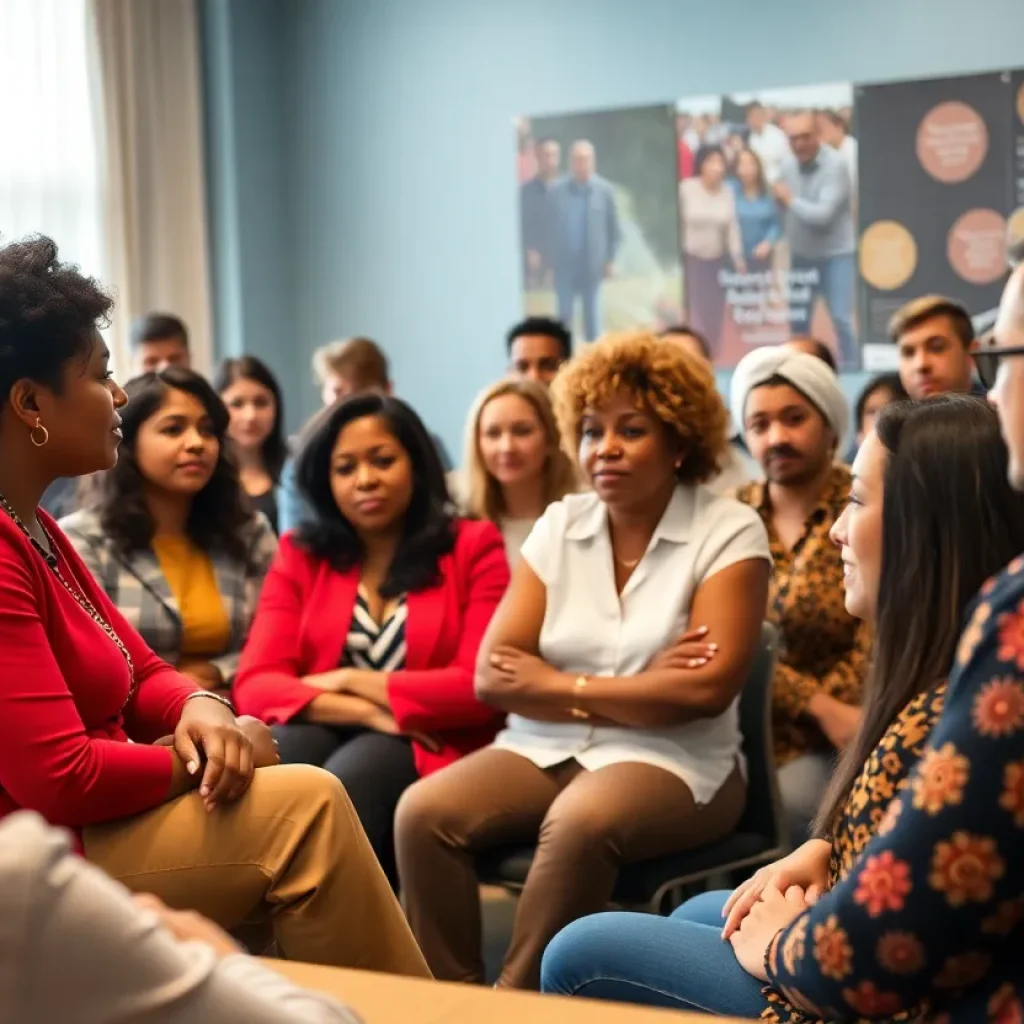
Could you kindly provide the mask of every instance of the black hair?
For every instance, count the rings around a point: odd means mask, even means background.
[[[513,326],[509,331],[506,337],[507,350],[511,353],[512,348],[517,338],[521,336],[534,335],[549,337],[556,341],[560,348],[563,359],[568,360],[572,354],[572,335],[570,331],[561,321],[547,317],[530,317]]]
[[[717,155],[721,158],[726,169],[728,169],[728,160],[722,147],[715,145],[702,145],[698,150],[694,158],[694,176],[699,177],[704,165],[710,157]]]
[[[905,400],[909,397],[898,373],[890,372],[880,374],[871,379],[863,389],[857,399],[855,409],[855,420],[857,431],[860,429],[867,403],[874,394],[881,390],[886,390],[892,394],[895,400]]]
[[[206,410],[219,445],[217,464],[209,482],[194,497],[186,526],[187,535],[204,552],[222,551],[237,559],[245,558],[247,547],[241,530],[253,519],[240,483],[237,469],[227,454],[225,440],[229,417],[228,411],[210,384],[198,373],[179,367],[169,367],[161,371],[144,374],[129,381],[123,388],[130,399],[120,412],[123,439],[117,464],[97,480],[98,496],[97,508],[103,530],[114,542],[116,548],[124,554],[150,548],[154,534],[154,524],[144,498],[144,480],[136,459],[136,446],[140,427],[160,409],[169,391],[178,390],[195,397]]]
[[[137,319],[132,325],[130,335],[130,345],[133,350],[137,350],[145,342],[176,339],[181,341],[187,349],[189,345],[189,338],[187,329],[183,321],[172,314],[153,312]]]
[[[804,335],[790,340],[794,342],[804,342],[810,344],[814,351],[812,354],[827,365],[834,373],[838,373],[838,368],[834,354],[831,348],[821,340],[812,336]]]
[[[996,413],[982,398],[949,394],[925,401],[889,404],[879,415],[874,431],[889,454],[883,477],[881,568],[874,626],[874,649],[858,735],[842,755],[815,822],[816,835],[829,835],[864,764],[900,711],[915,697],[948,678],[968,605],[984,582],[1024,550],[1024,494],[1012,490],[1006,473],[1008,454]]]
[[[218,395],[222,395],[232,384],[241,379],[254,381],[272,394],[275,402],[275,415],[272,429],[262,444],[261,453],[265,469],[276,486],[288,456],[288,449],[284,431],[284,413],[282,393],[277,379],[265,363],[250,354],[239,357],[225,359],[219,367],[214,379],[213,386]]]
[[[56,243],[44,236],[35,236],[0,247],[0,394],[5,400],[16,381],[28,378],[60,394],[66,363],[75,359],[86,361],[92,353],[96,331],[109,323],[113,300],[96,280],[82,274],[75,264],[59,262]]]
[[[660,333],[660,337],[687,336],[693,339],[698,345],[707,361],[712,362],[711,348],[708,339],[699,331],[684,322],[665,327]]]
[[[412,497],[404,519],[402,535],[380,592],[385,599],[425,589],[437,583],[440,558],[454,549],[455,521],[437,448],[416,412],[402,400],[372,391],[349,396],[326,410],[313,422],[297,456],[296,484],[315,514],[314,521],[300,526],[295,537],[299,545],[340,572],[347,572],[360,562],[365,552],[358,535],[338,507],[331,490],[331,456],[339,434],[348,424],[365,417],[379,417],[408,455],[413,473]]]

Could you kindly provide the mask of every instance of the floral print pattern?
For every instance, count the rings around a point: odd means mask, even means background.
[[[1024,748],[1024,556],[986,586],[971,612],[946,694],[927,694],[903,711],[867,763],[833,832],[832,886],[819,902],[781,933],[768,956],[767,1020],[881,1019],[938,1024],[1024,1024]],[[813,956],[780,956],[791,934],[813,936]],[[864,821],[874,822],[871,837],[861,845]],[[881,808],[872,798],[893,791],[893,798]],[[937,721],[927,717],[943,699],[945,705]],[[908,739],[917,738],[932,731],[917,751]],[[894,773],[893,753],[905,774]]]

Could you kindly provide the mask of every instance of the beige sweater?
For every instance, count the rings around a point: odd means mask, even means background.
[[[1,1024],[304,1024],[358,1024],[358,1017],[330,998],[303,990],[243,954],[219,959],[207,944],[179,942],[159,924],[155,916],[137,908],[125,889],[71,851],[69,837],[30,812],[18,812],[0,822],[0,1010]]]

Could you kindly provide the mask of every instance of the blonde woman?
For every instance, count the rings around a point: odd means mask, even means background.
[[[571,459],[560,447],[558,430],[547,389],[531,380],[503,380],[484,391],[478,398],[470,415],[466,451],[463,504],[466,515],[491,521],[501,529],[510,565],[518,561],[520,548],[537,520],[548,506],[578,489],[578,477]]]

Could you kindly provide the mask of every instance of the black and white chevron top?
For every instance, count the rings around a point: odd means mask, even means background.
[[[376,622],[370,614],[364,589],[360,585],[343,653],[342,666],[381,672],[397,671],[404,668],[406,657],[406,635],[407,605],[404,597],[393,600],[385,606],[380,624]]]

